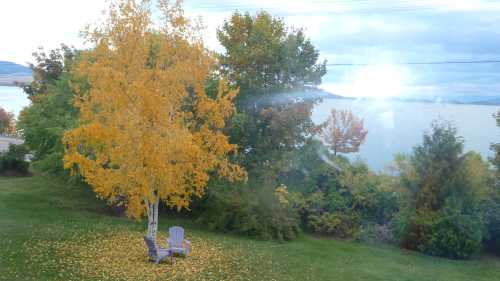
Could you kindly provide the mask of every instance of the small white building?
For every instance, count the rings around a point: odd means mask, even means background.
[[[8,137],[4,136],[0,136],[0,153],[8,150],[9,144],[11,143],[16,144],[20,144],[24,143],[24,140],[16,138]]]

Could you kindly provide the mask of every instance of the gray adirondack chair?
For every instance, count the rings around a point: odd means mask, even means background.
[[[169,250],[159,246],[157,244],[152,238],[148,236],[144,236],[144,240],[148,248],[148,253],[150,260],[155,262],[157,264],[161,261],[167,259],[168,257],[172,257],[172,252]]]
[[[170,251],[173,253],[177,254],[181,254],[187,257],[189,255],[190,249],[190,241],[185,239],[184,238],[184,229],[178,226],[174,226],[169,228],[169,236],[167,239],[168,246]]]

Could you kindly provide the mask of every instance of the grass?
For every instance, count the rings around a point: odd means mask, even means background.
[[[316,237],[305,235],[291,242],[281,243],[256,240],[206,231],[187,220],[165,217],[160,217],[160,230],[165,230],[169,225],[179,224],[185,227],[193,244],[193,255],[186,259],[179,259],[172,265],[168,264],[152,265],[145,261],[145,248],[141,239],[146,224],[108,215],[104,204],[96,200],[92,192],[86,188],[65,183],[58,180],[40,176],[26,178],[0,178],[0,280],[164,280],[382,280],[454,280],[500,280],[500,259],[483,255],[471,261],[456,261],[426,256],[387,246],[376,246]],[[138,271],[145,272],[142,276]]]

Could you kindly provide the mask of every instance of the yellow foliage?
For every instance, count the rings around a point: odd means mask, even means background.
[[[202,196],[211,171],[216,171],[219,175],[233,180],[246,178],[245,171],[228,161],[228,156],[237,151],[237,146],[230,143],[222,131],[226,121],[234,112],[233,100],[239,91],[229,89],[227,83],[220,81],[216,97],[209,97],[205,91],[206,78],[213,68],[215,60],[210,52],[206,50],[201,39],[199,27],[184,16],[180,1],[171,6],[166,0],[160,1],[159,8],[163,15],[163,24],[159,29],[151,20],[151,9],[149,1],[124,0],[110,7],[109,19],[101,26],[86,32],[87,39],[96,46],[83,54],[81,61],[74,71],[76,76],[86,80],[88,86],[74,86],[79,98],[74,102],[80,110],[80,126],[66,133],[63,140],[66,146],[64,161],[65,167],[78,170],[99,196],[113,201],[119,196],[127,197],[127,211],[129,216],[139,218],[147,213],[147,202],[154,202],[157,196],[168,205],[179,209],[188,207],[192,198]]]
[[[286,185],[282,184],[280,184],[275,190],[275,195],[278,199],[280,203],[284,205],[288,205],[289,203],[289,193]]]
[[[195,237],[188,237],[194,246],[191,254],[188,258],[174,257],[173,263],[168,259],[162,262],[167,264],[158,266],[149,260],[147,250],[140,232],[121,231],[114,233],[109,233],[105,235],[99,235],[89,241],[70,241],[62,243],[55,248],[61,259],[60,263],[66,266],[76,267],[77,271],[82,277],[98,279],[102,277],[113,280],[187,280],[198,279],[205,271],[227,271],[231,260],[240,253],[225,253],[221,246],[209,241]],[[159,235],[159,244],[166,247],[166,236]]]
[[[251,252],[252,256],[249,256],[248,248],[219,241],[190,233],[187,237],[191,242],[191,252],[188,257],[176,256],[171,261],[170,257],[157,265],[149,260],[147,248],[143,239],[143,233],[119,227],[111,231],[82,233],[76,232],[67,240],[38,240],[34,237],[22,245],[22,252],[28,256],[24,270],[35,271],[40,268],[44,268],[58,272],[58,279],[67,281],[74,280],[146,280],[150,281],[157,280],[256,280],[255,274],[256,270],[250,260],[265,260],[266,254],[259,252]],[[162,233],[158,235],[159,246],[166,247],[166,235]],[[35,276],[26,276],[26,280],[43,280]],[[262,270],[262,265],[257,266]]]

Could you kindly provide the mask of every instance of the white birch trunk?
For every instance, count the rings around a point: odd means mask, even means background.
[[[151,202],[147,201],[148,212],[148,226],[147,235],[153,239],[153,241],[156,241],[157,232],[158,228],[158,208],[159,202],[158,198],[156,198]]]

